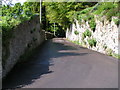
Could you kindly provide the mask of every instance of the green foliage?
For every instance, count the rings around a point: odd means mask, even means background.
[[[118,54],[113,53],[112,56],[118,59],[120,59],[120,55]]]
[[[107,55],[112,56],[118,59],[120,59],[120,55],[113,52],[113,50],[109,48],[107,48],[106,51]]]
[[[2,58],[3,63],[2,64],[4,69],[4,63],[5,63],[7,58],[8,58],[10,53],[9,50],[10,39],[15,36],[13,34],[13,29],[18,25],[23,22],[30,19],[35,15],[37,14],[35,13],[39,13],[39,9],[39,3],[35,2],[27,2],[22,5],[20,3],[16,3],[14,6],[6,5],[7,6],[3,5],[2,8],[2,16],[0,16],[0,17],[2,20],[1,22],[0,20],[0,24],[2,27],[2,39],[3,43],[2,41],[3,50],[5,51],[5,55],[3,55],[3,60]],[[36,6],[33,5],[38,5],[38,6],[35,7]],[[31,6],[35,6],[34,7],[33,7]]]
[[[120,19],[113,19],[113,20],[117,26],[118,24],[119,26],[120,20]]]
[[[92,46],[90,47],[96,46],[97,42],[96,39],[92,38],[94,39],[91,39],[87,40],[89,45]]]
[[[97,6],[97,11],[96,9],[93,13],[97,15],[104,16],[106,16],[108,20],[111,20],[112,16],[117,16],[118,17],[119,16],[118,3],[116,2],[101,2],[103,3],[99,3],[101,4]]]
[[[87,21],[89,21],[90,28],[94,31],[95,31],[96,24],[94,19],[94,15],[92,14],[91,13],[92,9],[93,11],[93,7],[88,7],[90,8],[87,8],[79,12],[79,14],[77,18],[81,24],[82,22],[81,23],[82,19],[86,22]],[[84,37],[86,35],[83,35],[83,39]],[[77,11],[77,13],[78,13],[78,12]]]
[[[90,7],[94,5],[95,5],[95,3],[83,2],[44,2],[43,5],[45,6],[46,10],[46,16],[49,23],[47,25],[51,24],[52,23],[56,23],[64,29],[64,30],[68,27],[69,27],[70,24],[73,23],[74,19],[77,17],[78,17],[79,12],[78,14],[75,12],[80,11],[83,9],[88,8],[86,7]]]
[[[89,13],[93,8],[94,7],[90,7],[88,8],[87,8],[81,11],[76,12],[77,16],[76,18],[80,21],[83,19],[85,21],[89,20],[93,17],[95,16],[89,14]]]
[[[92,18],[89,22],[90,28],[94,31],[95,31],[96,25],[94,18]]]
[[[82,34],[82,39],[83,41],[86,37],[86,36],[83,32]]]
[[[95,27],[96,25],[94,21],[94,15],[98,15],[102,17],[102,16],[106,16],[109,21],[111,21],[112,17],[112,16],[116,16],[119,17],[119,11],[118,7],[119,5],[118,4],[120,3],[114,2],[101,2],[97,3],[95,6],[87,8],[86,8],[81,11],[76,12],[76,19],[79,20],[80,23],[82,23],[81,20],[82,22],[82,18],[85,22],[88,21],[89,21],[91,29],[94,30],[95,30]]]
[[[80,33],[76,30],[75,32],[74,30],[74,34],[77,35]]]
[[[19,3],[17,3],[12,7],[8,5],[7,6],[3,5],[2,8],[2,17],[1,15],[2,22],[0,22],[0,23],[2,26],[3,33],[5,30],[5,32],[10,30],[17,26],[18,25],[22,22],[30,19],[37,13],[39,12],[39,6],[38,8],[39,4],[40,3],[32,2],[26,2],[22,5]],[[36,7],[34,6],[37,5]],[[35,7],[32,7],[33,6]]]
[[[78,45],[80,44],[79,41],[74,41],[72,42]]]
[[[40,3],[34,2],[26,2],[22,5],[19,3],[17,3],[12,7],[8,5],[7,6],[3,5],[2,8],[2,14],[1,19],[2,17],[2,22],[1,21],[0,23],[2,23],[2,25],[3,30],[9,30],[21,23],[21,22],[31,19],[31,17],[32,17],[37,13],[39,13],[39,6],[38,8],[39,4]],[[34,6],[37,5],[36,7]],[[32,7],[33,6],[35,7]]]
[[[103,2],[99,4],[96,9],[98,10],[94,10],[96,11],[94,13],[98,15],[101,14],[102,14],[103,11],[108,10],[109,10],[116,7],[116,6],[117,5],[112,2]]]
[[[113,50],[109,48],[108,47],[106,51],[109,56],[112,56],[113,51],[111,51]]]
[[[118,17],[119,16],[118,12],[118,8],[112,8],[114,9],[110,9],[106,14],[108,20],[111,21],[112,20],[112,16],[117,16]]]
[[[2,25],[2,30],[4,31],[5,30],[9,30],[13,28],[22,22],[18,19],[13,18],[9,16],[2,16],[2,23],[1,21]]]
[[[92,33],[88,30],[86,30],[86,31],[82,33],[82,39],[86,38],[86,36],[91,37]]]

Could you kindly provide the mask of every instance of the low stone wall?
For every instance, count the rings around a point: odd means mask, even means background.
[[[49,32],[45,32],[46,39],[51,39],[55,37],[54,34]]]
[[[118,30],[120,25],[119,26],[115,24],[115,21],[114,23],[113,19],[116,19],[116,17],[112,17],[112,20],[112,21],[109,21],[104,17],[101,21],[97,19],[98,18],[100,17],[96,17],[95,21],[96,25],[96,27],[94,31],[92,30],[91,29],[89,24],[87,20],[86,22],[84,21],[83,20],[84,23],[80,25],[78,21],[79,20],[75,20],[75,23],[72,24],[70,28],[67,29],[66,34],[66,38],[71,41],[75,41],[81,45],[90,49],[106,54],[110,53],[114,52],[112,53],[118,54],[118,46],[120,43],[120,38],[118,37],[120,33]],[[89,39],[93,39],[93,38],[95,39],[97,43],[96,42],[96,46],[91,47],[88,42]],[[89,30],[91,32],[91,36],[86,36],[83,41],[83,33],[87,30]],[[120,55],[120,52],[119,53]]]
[[[2,75],[3,73],[2,77],[5,77],[8,72],[12,69],[17,62],[19,62],[20,58],[22,58],[22,56],[26,53],[32,52],[32,50],[39,46],[41,44],[45,41],[45,31],[42,31],[40,28],[40,24],[39,20],[40,20],[38,16],[37,15],[34,19],[27,21],[26,21],[23,23],[22,23],[19,25],[14,29],[13,30],[12,32],[13,36],[10,40],[9,42],[10,42],[7,48],[3,46],[3,57],[4,57],[8,56],[7,57],[3,64],[3,70]],[[9,56],[8,54],[9,52]]]

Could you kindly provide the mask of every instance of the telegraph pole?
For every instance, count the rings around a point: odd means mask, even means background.
[[[55,35],[55,22],[54,24],[54,37]]]
[[[42,0],[40,0],[40,23],[41,23],[42,11],[42,5],[41,4]]]

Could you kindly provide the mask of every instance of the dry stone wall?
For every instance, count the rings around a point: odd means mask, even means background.
[[[34,19],[27,21],[26,21],[23,23],[22,23],[14,29],[12,31],[13,36],[10,40],[9,42],[10,42],[7,48],[3,46],[3,56],[5,57],[7,56],[7,59],[4,61],[3,66],[3,70],[2,75],[3,73],[2,77],[5,77],[8,72],[12,69],[17,62],[19,62],[21,56],[25,54],[27,52],[28,54],[30,50],[31,51],[37,47],[45,41],[45,31],[42,31],[40,28],[40,24],[39,20],[40,20],[38,16],[37,15]],[[9,53],[8,57],[7,55],[5,54],[8,54]]]
[[[114,23],[113,19],[116,19],[116,17],[112,17],[112,20],[112,21],[108,21],[105,17],[103,18],[101,19],[103,20],[97,19],[100,18],[96,16],[95,20],[96,26],[95,30],[94,31],[92,30],[91,29],[89,24],[87,20],[86,22],[83,20],[84,23],[83,24],[79,24],[78,20],[75,20],[75,23],[72,24],[70,28],[67,29],[66,34],[66,38],[71,41],[76,41],[81,45],[88,48],[102,53],[107,54],[111,52],[116,53],[114,54],[118,54],[118,48],[119,50],[118,46],[120,43],[120,38],[117,36],[120,36],[119,34],[120,34],[119,30],[120,24],[119,26],[115,24],[115,21]],[[89,30],[92,34],[89,38],[88,36],[84,38],[84,40],[82,39],[83,35],[82,37],[83,33],[87,30]],[[93,38],[95,39],[97,43],[96,42],[96,46],[91,47],[88,42],[89,39],[93,39]],[[76,31],[77,33],[77,34],[75,33]],[[120,55],[120,52],[119,53]]]

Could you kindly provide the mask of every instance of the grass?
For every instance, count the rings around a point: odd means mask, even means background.
[[[118,54],[112,53],[112,56],[118,59],[120,59],[120,55]]]
[[[120,59],[120,55],[113,52],[113,50],[109,48],[106,49],[107,55],[114,57],[118,59]]]
[[[120,55],[115,53],[113,53],[112,49],[107,48],[106,44],[105,46],[102,47],[105,48],[107,53],[107,55],[111,56],[115,58],[120,59]],[[86,47],[85,44],[86,46],[86,42],[85,41],[81,42],[77,41],[72,41],[68,39],[67,40],[78,45],[80,45],[84,47]],[[91,42],[92,47],[93,46],[98,42],[94,41],[94,39],[93,39],[89,41],[89,45]]]
[[[71,41],[74,43],[79,45],[80,44],[79,41]]]

